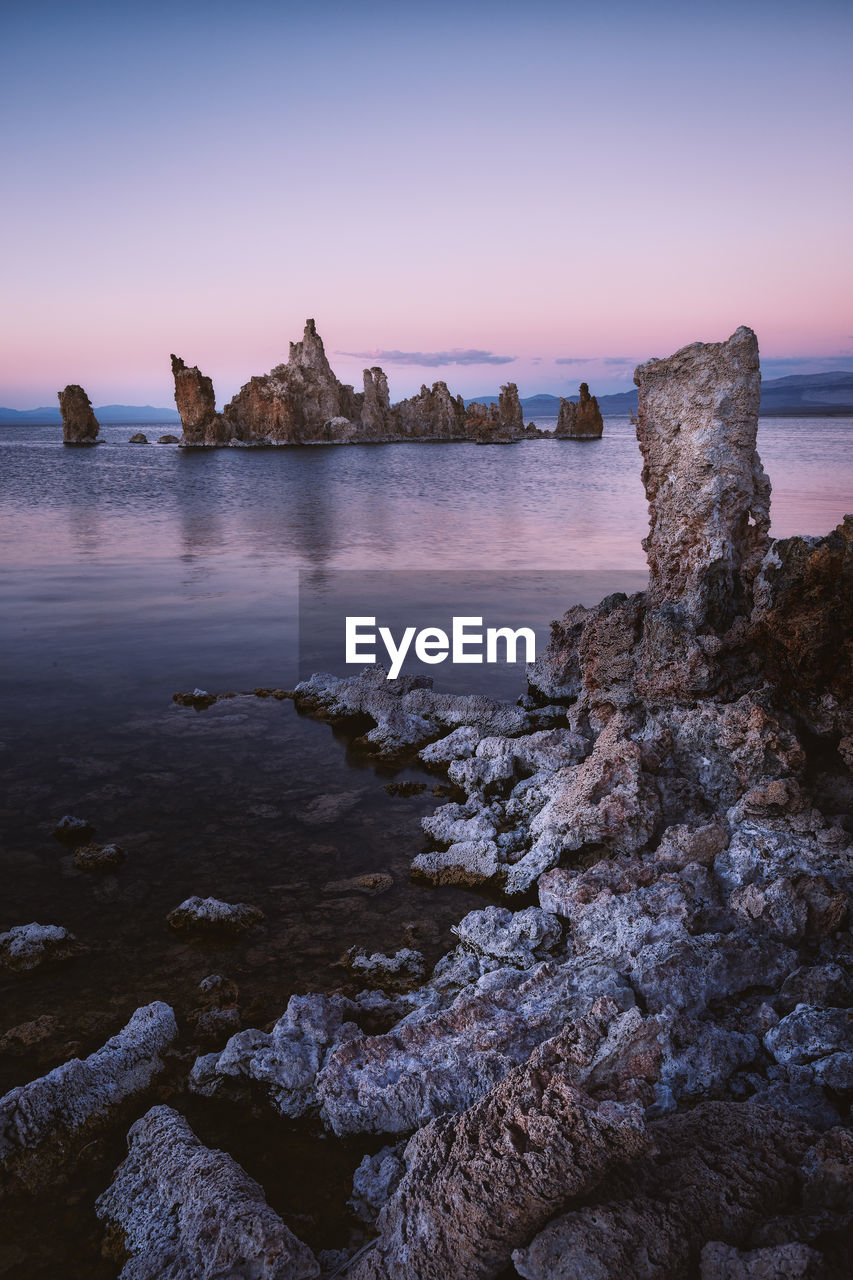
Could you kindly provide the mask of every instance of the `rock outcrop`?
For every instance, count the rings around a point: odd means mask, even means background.
[[[78,1150],[114,1120],[128,1100],[142,1096],[164,1068],[163,1056],[177,1038],[178,1030],[172,1009],[160,1001],[138,1009],[121,1032],[84,1060],[75,1057],[44,1076],[12,1090],[0,1100],[0,1191],[33,1190],[53,1179]]]
[[[597,399],[590,394],[588,384],[584,382],[580,384],[578,402],[569,401],[561,397],[555,436],[559,438],[586,439],[599,439],[603,434],[603,421]]]
[[[741,327],[725,343],[690,345],[665,360],[651,360],[637,369],[634,380],[640,390],[637,435],[644,461],[642,476],[649,506],[650,530],[644,544],[649,564],[649,608],[666,609],[687,620],[695,630],[726,631],[737,616],[749,615],[754,580],[769,546],[770,483],[762,467],[756,448],[760,379],[758,345],[754,332]]]
[[[90,401],[83,388],[76,384],[70,384],[62,391],[58,392],[58,396],[63,428],[63,443],[73,445],[96,444],[99,432],[99,424],[96,418]]]
[[[466,413],[462,397],[451,395],[445,382],[437,381],[430,389],[424,384],[418,394],[395,405],[394,410],[398,435],[404,439],[456,440],[465,438]]]
[[[205,1147],[178,1113],[166,1106],[154,1106],[128,1132],[128,1155],[117,1171],[111,1187],[97,1200],[96,1211],[108,1227],[105,1252],[117,1263],[125,1262],[119,1280],[212,1280],[223,1277],[251,1277],[255,1280],[315,1280],[321,1270],[312,1252],[287,1227],[266,1202],[262,1188],[226,1153]]]
[[[231,437],[223,415],[216,413],[214,388],[210,378],[202,374],[197,366],[188,367],[182,359],[172,353],[171,363],[175,386],[175,400],[183,428],[182,443],[189,445],[209,445],[224,442]]]

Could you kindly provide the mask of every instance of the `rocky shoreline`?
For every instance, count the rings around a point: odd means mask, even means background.
[[[97,1129],[138,1106],[126,1158],[97,1203],[110,1254],[124,1278],[235,1275],[238,1265],[259,1277],[349,1276],[352,1280],[484,1280],[513,1275],[539,1280],[701,1276],[703,1280],[850,1275],[853,1213],[853,949],[849,919],[853,868],[853,516],[824,538],[769,539],[770,486],[755,449],[760,385],[756,337],[742,328],[723,344],[698,344],[638,368],[638,435],[650,515],[648,592],[571,609],[558,624],[518,706],[437,693],[423,679],[388,680],[376,667],[349,679],[317,674],[291,692],[298,710],[360,731],[355,747],[393,765],[414,759],[447,780],[453,794],[422,823],[432,848],[414,858],[412,873],[425,883],[485,886],[500,902],[468,913],[453,930],[459,942],[428,975],[416,949],[348,956],[349,984],[338,993],[295,995],[271,1030],[212,1028],[215,1046],[192,1063],[186,1087],[206,1105],[313,1123],[364,1148],[352,1188],[353,1228],[350,1250],[315,1257],[266,1203],[262,1191],[227,1154],[207,1149],[172,1107],[145,1108],[178,1029],[167,1004],[140,1009],[123,1032],[86,1060],[74,1060],[0,1100],[0,1194],[15,1202],[45,1187]],[[252,927],[258,907],[192,898],[175,910],[172,927]],[[195,415],[201,434],[221,428]]]

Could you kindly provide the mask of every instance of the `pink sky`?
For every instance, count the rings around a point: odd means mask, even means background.
[[[574,390],[582,377],[600,392],[628,387],[634,363],[697,339],[720,340],[743,322],[756,329],[769,375],[814,367],[853,368],[849,47],[852,11],[840,4],[722,6],[696,13],[668,5],[528,5],[430,4],[423,11],[369,3],[357,10],[325,1],[305,9],[250,1],[242,6],[133,4],[118,14],[97,5],[45,7],[13,18],[0,67],[6,118],[2,343],[0,403],[17,408],[54,403],[58,387],[81,381],[94,402],[171,404],[170,351],[212,375],[220,401],[281,359],[313,315],[338,375],[359,385],[365,364],[383,363],[396,399],[439,377],[464,394],[488,392],[510,379],[525,393]],[[430,352],[483,351],[512,361],[435,365]],[[358,353],[409,352],[406,362]],[[772,362],[813,356],[800,367]]]

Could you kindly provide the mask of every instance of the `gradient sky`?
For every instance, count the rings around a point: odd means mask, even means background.
[[[250,376],[276,364],[313,315],[338,375],[359,385],[365,364],[383,363],[396,399],[439,377],[464,394],[485,393],[512,379],[523,393],[571,391],[585,377],[599,393],[629,387],[634,364],[697,339],[720,340],[744,322],[758,331],[765,375],[853,367],[853,168],[850,155],[853,9],[849,3],[719,2],[711,6],[658,3],[426,3],[191,3],[35,4],[2,17],[0,95],[4,106],[1,405],[53,405],[58,387],[80,381],[94,402],[171,404],[170,351],[212,375],[221,404]]]

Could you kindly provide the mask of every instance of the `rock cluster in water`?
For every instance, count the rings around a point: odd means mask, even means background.
[[[58,392],[58,396],[63,428],[63,443],[68,444],[92,444],[97,442],[99,431],[99,425],[90,401],[83,388],[76,384],[70,384],[62,391]]]
[[[603,421],[597,399],[589,393],[588,383],[582,382],[579,389],[579,402],[573,402],[561,397],[557,425],[555,431],[556,437],[579,439],[597,439],[601,437],[603,429]]]
[[[364,370],[362,392],[339,382],[330,365],[313,319],[308,319],[301,342],[291,343],[288,361],[275,367],[269,374],[252,378],[218,414],[212,380],[172,355],[176,402],[183,426],[183,445],[252,444],[305,444],[410,441],[474,441],[478,443],[506,443],[540,434],[535,427],[525,427],[517,386],[513,382],[501,388],[497,404],[465,403],[461,396],[453,396],[443,380],[421,388],[420,393],[391,405],[387,376],[379,366]]]
[[[192,1065],[188,1088],[211,1106],[266,1109],[278,1117],[321,1125],[365,1152],[354,1176],[352,1206],[369,1235],[354,1235],[349,1280],[498,1280],[510,1267],[527,1280],[845,1277],[851,1273],[853,1213],[853,945],[849,914],[853,880],[853,516],[825,538],[769,540],[769,487],[755,449],[759,377],[755,335],[741,328],[724,344],[699,344],[639,368],[639,435],[650,514],[648,592],[571,609],[555,627],[550,648],[529,671],[530,692],[517,706],[435,692],[425,679],[316,675],[293,691],[297,708],[328,720],[370,724],[355,746],[393,764],[414,757],[448,777],[456,796],[423,821],[431,847],[416,856],[413,871],[426,882],[486,885],[503,900],[468,913],[454,929],[458,944],[425,976],[419,952],[347,953],[350,986],[336,993],[295,995],[272,1028],[229,1031],[228,1019],[210,1026],[216,1043]],[[98,1203],[114,1256],[129,1259],[122,1276],[230,1274],[238,1265],[260,1276],[312,1276],[321,1269],[229,1156],[204,1147],[176,1112],[156,1106],[130,1130],[128,1156]],[[17,1178],[21,1156],[38,1153],[44,1174],[65,1157],[59,1097],[82,1129],[154,1079],[175,1029],[165,1005],[140,1012],[157,1034],[65,1067],[0,1101],[5,1167]],[[194,898],[180,908],[218,916],[248,909]],[[377,413],[384,412],[382,385],[371,373]],[[325,376],[314,347],[312,375]]]

